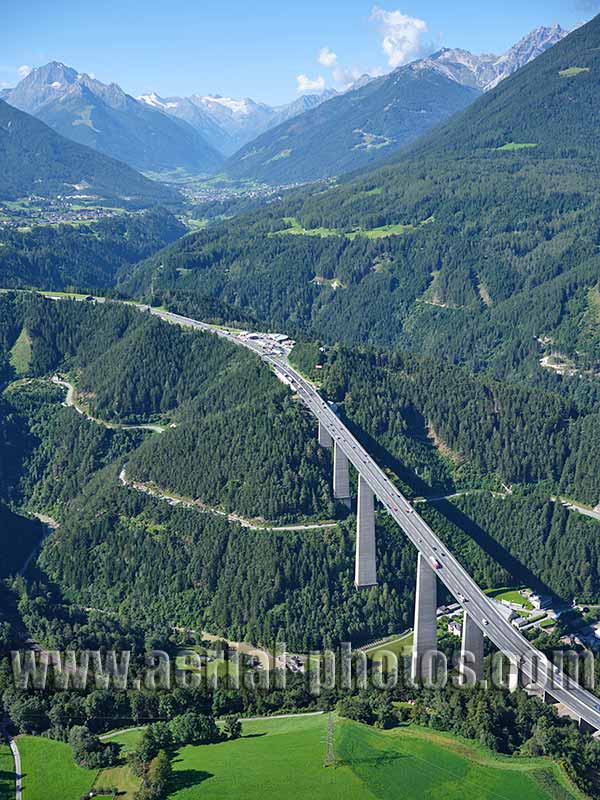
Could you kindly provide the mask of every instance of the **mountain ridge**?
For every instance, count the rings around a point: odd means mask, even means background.
[[[222,158],[197,130],[183,120],[176,119],[131,97],[115,83],[105,84],[60,62],[52,62],[33,70],[14,89],[3,92],[3,99],[20,110],[33,115],[65,137],[122,161],[139,170],[155,172],[180,169],[198,172],[209,172],[219,168]]]
[[[0,99],[0,195],[7,200],[33,194],[44,197],[83,191],[94,194],[105,200],[119,200],[119,204],[147,206],[162,202],[172,202],[178,198],[174,191],[143,176],[128,166],[85,146],[63,137],[35,117],[19,110]]]
[[[360,80],[357,87],[319,105],[317,110],[311,110],[262,134],[228,159],[224,168],[232,177],[258,179],[268,183],[304,182],[331,177],[365,167],[370,163],[384,160],[395,150],[410,143],[472,102],[480,92],[490,91],[506,77],[562,39],[568,32],[556,25],[536,28],[501,56],[489,55],[477,56],[465,50],[444,48],[427,57],[397,68],[389,74],[367,81]],[[414,80],[423,82],[417,88]]]
[[[443,73],[459,82],[487,92],[494,88],[504,79],[537,57],[563,39],[569,32],[557,24],[550,26],[541,26],[531,31],[502,55],[486,54],[477,55],[461,48],[442,48],[424,60],[438,67]]]
[[[503,377],[521,369],[545,386],[557,377],[540,362],[555,349],[567,355],[580,369],[600,375],[600,330],[597,325],[600,224],[597,185],[600,175],[600,114],[596,102],[600,60],[600,17],[596,17],[476,100],[470,106],[381,165],[350,175],[329,186],[307,187],[283,201],[191,236],[135,268],[129,279],[132,290],[143,291],[145,287],[194,290],[248,310],[258,318],[291,331],[310,330],[327,340],[412,348]]]
[[[270,183],[306,182],[327,178],[362,167],[420,136],[427,130],[468,105],[478,96],[479,90],[460,84],[426,62],[414,62],[368,82],[356,89],[337,96],[259,136],[228,159],[225,166],[226,172],[235,179],[251,178]]]
[[[155,93],[151,93],[139,96],[139,100],[177,118],[184,120],[201,132],[214,148],[226,155],[231,155],[250,141],[267,130],[324,102],[337,94],[336,90],[329,90],[319,94],[307,94],[280,106],[273,106],[255,101],[247,97],[240,100],[219,95],[203,95],[195,94],[188,97],[161,97]]]

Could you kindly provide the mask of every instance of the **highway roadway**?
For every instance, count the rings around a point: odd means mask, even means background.
[[[237,344],[243,345],[257,354],[277,372],[297,393],[305,405],[331,435],[335,443],[344,453],[419,552],[423,554],[429,563],[439,562],[438,577],[489,639],[506,655],[520,665],[521,674],[532,681],[532,686],[548,691],[557,702],[562,704],[595,729],[600,731],[600,699],[572,681],[554,666],[503,616],[500,606],[486,595],[452,554],[347,428],[312,384],[301,376],[289,363],[286,352],[265,337],[261,339],[247,339],[191,318],[155,309],[149,309],[151,313],[170,322],[210,332]],[[531,664],[537,664],[537,673],[532,672]]]

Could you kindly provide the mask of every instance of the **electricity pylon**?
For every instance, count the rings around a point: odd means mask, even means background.
[[[324,767],[336,767],[336,760],[334,748],[334,725],[333,714],[329,711],[326,744],[326,749],[324,763]]]

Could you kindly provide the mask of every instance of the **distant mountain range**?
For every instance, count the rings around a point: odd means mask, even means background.
[[[246,98],[239,100],[217,95],[163,98],[154,93],[141,96],[137,99],[149,106],[187,122],[200,132],[211,145],[225,155],[230,155],[262,133],[319,105],[337,94],[336,90],[330,90],[318,95],[304,95],[288,104],[275,107]]]
[[[480,94],[479,90],[463,85],[448,77],[426,62],[415,62],[369,82],[361,88],[340,95],[264,133],[233,155],[226,163],[226,172],[236,179],[251,178],[274,184],[312,181],[337,175],[379,160],[464,108]]]
[[[15,107],[36,117],[64,136],[144,171],[184,170],[198,173],[215,171],[222,164],[222,157],[194,127],[128,95],[115,82],[107,85],[58,62],[52,62],[34,70],[13,89],[3,91],[2,98]]]
[[[0,197],[5,200],[31,195],[46,197],[59,195],[92,196],[115,202],[122,206],[145,206],[176,200],[175,192],[169,188],[146,178],[126,165],[60,135],[39,120],[0,100]]]
[[[481,96],[466,109],[413,144],[395,152],[384,165],[341,178],[331,186],[307,188],[267,207],[188,236],[131,272],[131,286],[136,292],[180,289],[237,305],[275,326],[302,326],[329,341],[404,347],[502,377],[519,373],[534,381],[540,392],[554,383],[550,370],[540,375],[541,357],[561,352],[591,375],[597,370],[600,339],[598,312],[600,263],[597,185],[600,175],[600,112],[597,101],[600,66],[600,15]],[[357,92],[325,104],[302,117],[317,115]],[[424,76],[451,81],[425,65],[420,65]],[[418,68],[414,65],[394,73],[406,79]]]
[[[0,97],[13,106],[36,117],[62,135],[147,173],[182,172],[211,175],[223,168],[224,156],[230,157],[225,168],[232,177],[257,179],[270,183],[303,182],[336,175],[382,159],[472,102],[480,92],[487,91],[568,34],[559,25],[537,28],[503,55],[476,55],[464,50],[446,48],[375,80],[366,74],[341,94],[334,90],[302,96],[290,103],[275,107],[246,98],[239,100],[212,94],[162,98],[154,92],[134,99],[114,83],[107,84],[56,61],[34,70],[14,88],[0,91]]]
[[[477,56],[465,50],[443,49],[429,57],[398,68],[388,75],[369,81],[361,81],[360,87],[340,95],[264,133],[232,156],[226,163],[226,171],[235,178],[253,178],[270,183],[302,182],[335,176],[386,158],[396,149],[412,141],[469,104],[482,92],[493,88],[504,79],[566,36],[568,32],[557,26],[534,30],[502,56],[488,55]]]
[[[568,35],[568,31],[557,25],[536,28],[501,56],[491,54],[475,55],[467,50],[445,48],[433,54],[427,60],[447,76],[463,84],[477,88],[485,92],[494,88],[504,79],[534,59],[546,50]]]

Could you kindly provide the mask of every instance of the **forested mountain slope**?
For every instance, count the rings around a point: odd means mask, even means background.
[[[426,63],[417,62],[400,68],[357,89],[337,96],[259,136],[231,157],[226,164],[226,172],[237,178],[251,178],[271,183],[285,183],[316,180],[337,175],[381,159],[402,145],[412,141],[424,132],[465,107],[477,97],[480,91],[461,85]]]
[[[85,189],[86,194],[117,202],[120,206],[129,205],[142,207],[175,200],[177,196],[172,189],[147,179],[123,163],[63,137],[38,120],[16,109],[0,100],[0,196],[6,200],[28,195],[47,197],[59,194],[74,194]]]
[[[496,381],[442,361],[406,353],[336,346],[319,355],[321,367],[315,374],[325,391],[353,424],[377,441],[384,458],[392,457],[411,491],[417,494],[441,494],[483,485],[503,487],[519,484],[541,484],[548,493],[564,494],[591,506],[600,505],[600,477],[591,465],[600,461],[600,419],[597,413],[600,387],[596,381],[588,382],[576,378],[549,380],[532,388]]]
[[[600,77],[600,18],[593,19],[498,86],[456,118],[386,166],[322,191],[307,190],[286,201],[188,238],[140,266],[128,284],[136,292],[148,285],[176,286],[211,294],[279,325],[310,326],[329,340],[404,345],[505,374],[526,363],[530,373],[542,357],[557,349],[575,359],[580,368],[594,367],[599,334],[597,309],[599,210],[597,187],[600,174],[597,96]]]
[[[58,515],[62,530],[45,549],[41,564],[69,596],[85,606],[113,609],[150,632],[173,623],[227,633],[234,638],[266,642],[283,629],[292,647],[304,648],[351,635],[357,641],[409,625],[414,579],[414,553],[402,534],[381,515],[378,533],[381,586],[367,593],[355,593],[352,580],[353,520],[327,531],[276,533],[246,530],[210,515],[174,508],[120,485],[117,476],[124,462],[138,478],[171,485],[223,507],[285,518],[294,514],[331,513],[327,453],[317,451],[313,421],[305,420],[288,394],[253,357],[209,336],[190,334],[122,306],[48,301],[6,296],[0,299],[3,338],[0,347],[4,360],[24,324],[32,341],[29,375],[44,375],[60,366],[76,376],[81,395],[95,415],[112,420],[171,419],[178,426],[161,435],[106,429],[60,406],[61,392],[46,381],[13,382],[4,393],[0,418],[0,500]],[[594,458],[594,399],[528,392],[484,381],[428,360],[335,348],[322,355],[324,388],[378,458],[395,470],[413,493],[470,487],[473,493],[441,506],[422,507],[423,513],[484,585],[502,585],[509,580],[539,580],[559,594],[593,600],[599,596],[597,523],[567,512],[547,498],[561,480],[578,497],[594,503],[599,487],[584,463]],[[537,486],[515,487],[513,496],[494,499],[477,486],[499,487],[498,479],[536,481]],[[461,464],[438,452],[426,431],[428,423]],[[52,623],[58,642],[65,623]]]
[[[328,454],[317,444],[312,424],[286,390],[254,356],[211,335],[186,331],[119,304],[97,304],[24,298],[19,301],[23,307],[22,325],[31,343],[29,375],[49,375],[58,370],[70,373],[84,403],[94,417],[112,423],[138,423],[161,420],[167,431],[151,437],[128,460],[127,477],[149,482],[215,507],[273,521],[315,516],[330,517],[335,512],[328,480],[330,467]]]
[[[0,301],[3,337],[0,348],[4,362],[24,324],[33,342],[28,376],[4,390],[0,419],[0,501],[45,511],[61,520],[61,530],[45,548],[41,563],[63,591],[80,605],[111,609],[150,632],[173,623],[225,633],[235,638],[266,642],[283,630],[291,647],[304,648],[350,636],[357,642],[410,624],[414,578],[414,550],[384,513],[378,518],[378,545],[381,585],[368,592],[356,593],[353,586],[353,518],[334,529],[286,532],[250,531],[210,515],[171,506],[121,485],[117,477],[125,461],[137,478],[171,485],[223,507],[285,518],[301,514],[331,514],[328,455],[316,445],[314,421],[305,419],[288,392],[249,354],[207,335],[187,333],[120,305],[99,305],[4,296]],[[378,459],[393,469],[413,495],[461,488],[470,492],[457,500],[419,509],[485,587],[520,580],[546,586],[565,598],[575,595],[592,601],[600,597],[598,524],[550,502],[549,493],[564,487],[591,503],[600,491],[595,477],[584,467],[597,450],[588,428],[598,427],[592,410],[597,400],[497,385],[425,359],[335,348],[322,355],[324,389]],[[162,434],[107,429],[60,405],[61,390],[36,377],[60,367],[76,375],[82,399],[96,415],[113,421],[161,418],[178,426]],[[507,495],[498,480],[531,481]],[[52,623],[57,637],[65,622]]]
[[[151,633],[178,624],[227,634],[236,638],[268,642],[282,630],[297,649],[344,637],[348,631],[361,637],[406,624],[409,616],[413,562],[408,544],[386,536],[381,540],[390,584],[377,601],[354,592],[352,523],[324,531],[286,532],[250,531],[211,514],[177,508],[121,485],[117,477],[125,461],[132,463],[143,436],[140,467],[151,465],[153,443],[161,448],[171,434],[169,477],[176,481],[193,477],[203,489],[217,482],[216,504],[285,516],[289,507],[295,515],[331,512],[329,454],[317,447],[314,422],[305,419],[287,391],[255,357],[210,335],[188,333],[120,305],[98,305],[6,295],[0,296],[0,361],[8,386],[0,396],[0,499],[18,509],[44,510],[61,521],[60,535],[50,541],[41,563],[73,602],[113,611]],[[114,419],[169,411],[178,426],[163,435],[104,428],[61,405],[62,391],[40,377],[61,365],[79,376],[93,410]],[[61,647],[73,637],[74,612],[66,606],[52,608],[49,594],[33,608],[24,596],[21,606],[45,643]],[[31,334],[32,350],[27,376],[12,381],[7,359],[23,324]],[[33,540],[11,541],[11,564],[20,565]],[[179,462],[181,446],[193,448],[201,438],[199,449],[190,462]],[[189,416],[185,410],[191,399],[206,406]],[[231,452],[216,466],[214,452],[227,446]],[[85,381],[98,381],[96,397]],[[225,418],[230,430],[221,440]]]
[[[171,213],[162,207],[143,212],[113,217],[83,225],[38,226],[24,231],[8,228],[0,228],[0,281],[3,288],[31,286],[49,290],[59,290],[72,286],[89,289],[111,288],[118,273],[181,237],[187,230]]]

